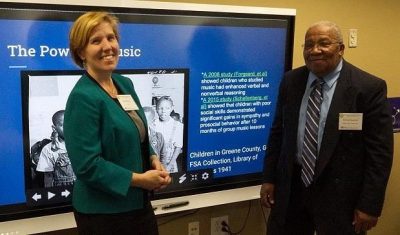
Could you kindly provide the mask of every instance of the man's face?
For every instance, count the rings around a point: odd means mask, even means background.
[[[331,72],[336,68],[340,61],[343,55],[344,51],[344,45],[338,41],[338,38],[336,38],[335,31],[331,28],[327,26],[318,25],[309,29],[305,36],[305,41],[304,46],[303,55],[307,68],[312,72],[319,77],[323,77]]]

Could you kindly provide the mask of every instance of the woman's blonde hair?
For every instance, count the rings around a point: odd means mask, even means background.
[[[84,68],[84,62],[79,55],[82,50],[87,46],[90,37],[94,28],[100,24],[106,22],[110,24],[117,39],[119,42],[119,38],[118,25],[119,21],[117,17],[114,16],[107,12],[103,12],[91,11],[93,12],[88,12],[80,16],[74,23],[70,31],[69,38],[69,45],[72,58],[79,67]]]

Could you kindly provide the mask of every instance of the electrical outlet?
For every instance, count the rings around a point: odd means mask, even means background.
[[[356,29],[349,29],[349,48],[356,48],[358,44],[358,30]]]
[[[225,221],[228,225],[228,216],[226,215],[224,216],[211,218],[211,235],[228,235],[228,233],[223,231],[222,230],[222,222]]]
[[[190,222],[188,225],[188,235],[199,235],[199,222],[197,221],[193,222]]]

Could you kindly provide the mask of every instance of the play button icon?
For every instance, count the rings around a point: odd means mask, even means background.
[[[47,199],[49,200],[55,196],[55,194],[51,192],[48,192]]]

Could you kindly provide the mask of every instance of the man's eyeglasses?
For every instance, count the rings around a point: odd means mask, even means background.
[[[317,49],[322,50],[326,50],[330,48],[332,44],[342,44],[342,42],[337,42],[325,41],[321,41],[319,42],[315,42],[317,43],[311,42],[307,42],[301,46],[305,49],[303,50],[309,51],[313,49],[315,48],[313,47],[317,47]]]

